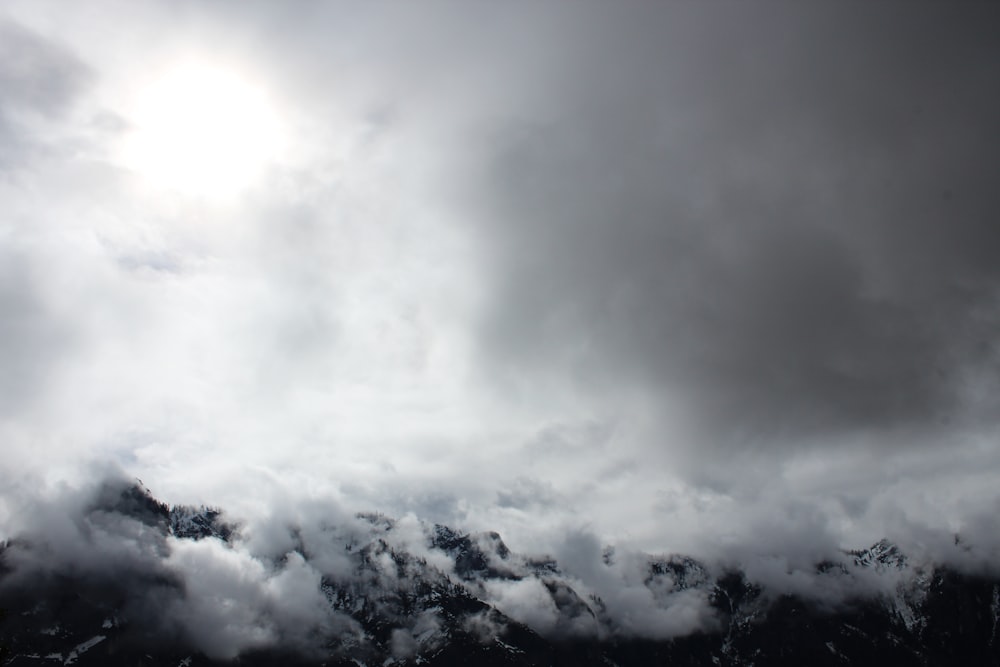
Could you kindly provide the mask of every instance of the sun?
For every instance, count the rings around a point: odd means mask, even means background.
[[[130,129],[124,147],[124,160],[127,166],[153,186],[187,195],[211,198],[226,198],[238,194],[253,184],[276,154],[280,137],[278,117],[265,91],[232,71],[206,65],[186,65],[173,68],[139,90],[129,115]]]

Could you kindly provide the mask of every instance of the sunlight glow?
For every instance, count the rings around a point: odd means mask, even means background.
[[[251,185],[275,156],[280,142],[278,118],[264,91],[231,71],[202,65],[191,65],[173,69],[139,91],[130,118],[132,129],[124,146],[124,162],[152,186],[192,196],[221,199],[236,195]]]

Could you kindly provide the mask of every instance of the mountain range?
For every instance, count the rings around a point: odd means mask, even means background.
[[[513,553],[497,532],[469,533],[439,524],[399,520],[373,512],[311,530],[285,525],[286,545],[269,553],[249,552],[242,525],[218,508],[166,505],[139,484],[106,484],[81,508],[69,529],[13,537],[0,550],[0,635],[4,665],[136,665],[183,667],[234,665],[715,665],[1000,664],[1000,576],[912,560],[888,540],[817,563],[801,590],[774,588],[734,563],[712,563],[681,555],[619,554],[613,547],[603,547],[595,571],[582,578],[552,557]],[[618,587],[587,584],[626,571]]]

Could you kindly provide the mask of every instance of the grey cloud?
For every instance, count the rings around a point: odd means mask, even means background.
[[[529,477],[519,477],[497,492],[497,506],[504,508],[513,508],[528,511],[549,505],[555,505],[559,500],[559,495],[550,483]]]
[[[390,648],[393,656],[401,660],[413,657],[420,649],[433,649],[440,640],[436,636],[431,642],[425,641],[436,634],[440,627],[441,623],[436,612],[432,610],[427,610],[416,617],[411,628],[399,628],[392,631],[390,641]]]
[[[0,100],[5,110],[34,113],[45,116],[53,116],[64,112],[87,86],[93,75],[81,61],[65,49],[47,40],[43,37],[14,22],[0,20],[0,89],[2,93]]]
[[[618,552],[612,548],[602,547],[596,536],[588,532],[569,530],[563,536],[563,543],[557,551],[558,559],[574,577],[601,600],[614,632],[626,636],[640,636],[654,638],[669,638],[714,628],[717,620],[709,604],[709,591],[697,585],[689,588],[677,586],[671,580],[657,581],[650,576],[651,559],[648,555],[625,550]]]
[[[989,177],[1000,168],[993,121],[1000,109],[1000,95],[987,83],[996,45],[977,12],[824,9],[740,12],[708,9],[690,25],[671,27],[677,13],[665,7],[654,30],[616,19],[596,43],[568,40],[582,76],[554,119],[523,122],[494,134],[485,147],[480,189],[489,226],[492,300],[481,329],[486,353],[501,377],[561,376],[580,392],[611,400],[622,387],[637,386],[683,407],[708,441],[770,440],[903,425],[928,428],[964,415],[969,370],[997,367],[997,351],[990,341],[1000,277],[1000,236],[991,222],[1000,212],[1000,201]],[[602,48],[623,45],[609,70]],[[693,30],[703,39],[695,44],[679,30]]]
[[[544,425],[528,441],[524,446],[525,453],[534,457],[553,456],[551,457],[570,456],[576,453],[605,449],[614,434],[615,424],[609,421],[585,420],[580,422],[556,422]]]
[[[69,110],[78,97],[92,82],[93,74],[88,67],[67,50],[15,22],[0,19],[0,147],[0,169],[6,170],[18,167],[26,154],[38,149],[44,143],[29,125],[38,119],[49,120],[56,119]]]

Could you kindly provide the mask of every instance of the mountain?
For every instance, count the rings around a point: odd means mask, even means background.
[[[718,566],[684,556],[624,556],[607,547],[598,560],[595,582],[624,571],[621,587],[588,585],[551,558],[514,554],[496,532],[469,534],[447,526],[400,521],[378,514],[358,515],[314,529],[294,525],[282,527],[285,545],[269,554],[249,554],[241,526],[218,508],[165,505],[139,484],[105,484],[71,522],[54,532],[27,534],[4,543],[0,552],[0,636],[4,644],[3,665],[136,665],[184,667],[215,665],[453,665],[687,665],[1000,664],[1000,578],[910,561],[899,547],[885,540],[816,565],[808,580],[837,594],[811,594],[770,587],[737,566]]]

